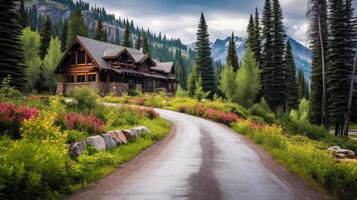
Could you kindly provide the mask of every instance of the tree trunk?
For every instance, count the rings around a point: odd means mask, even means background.
[[[356,69],[357,61],[357,52],[356,50],[354,61],[353,68],[351,76],[351,80],[350,87],[348,103],[348,108],[347,112],[345,116],[345,121],[343,131],[343,135],[348,137],[349,127],[351,112],[352,106],[353,94],[355,78]]]
[[[322,73],[322,94],[323,92],[322,99],[322,105],[321,122],[325,127],[326,128],[328,123],[327,122],[326,103],[326,80],[325,73],[326,69],[325,60],[325,53],[322,29],[321,24],[320,14],[318,12],[318,19],[319,33],[320,41],[321,55]]]

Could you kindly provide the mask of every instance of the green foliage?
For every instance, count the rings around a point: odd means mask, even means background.
[[[194,96],[194,93],[196,89],[196,83],[198,80],[197,64],[196,66],[195,62],[192,67],[192,70],[188,78],[187,83],[187,91],[189,96],[192,97]]]
[[[105,29],[104,28],[101,20],[99,20],[96,26],[95,32],[94,35],[94,39],[97,40],[106,42],[107,40],[107,34]]]
[[[18,1],[2,1],[0,5],[1,14],[0,17],[0,73],[0,81],[10,75],[12,78],[10,84],[19,88],[20,88],[26,84],[25,79],[26,75],[25,74],[26,67],[27,66],[23,65],[24,60],[24,56],[20,39],[21,32],[19,23],[18,19],[19,15],[17,11]]]
[[[22,100],[23,96],[21,92],[17,90],[13,87],[10,85],[11,79],[10,75],[9,77],[5,78],[1,81],[0,88],[0,102],[13,101],[15,101]]]
[[[78,101],[78,107],[81,109],[92,109],[96,107],[97,106],[97,102],[98,96],[92,88],[86,87],[78,87],[80,88],[75,88],[72,92],[71,96]]]
[[[57,38],[52,38],[46,55],[43,60],[44,70],[45,84],[47,88],[49,88],[50,93],[55,93],[56,89],[56,81],[57,76],[54,72],[56,67],[61,59],[62,55],[61,50],[61,41],[56,37]]]
[[[35,89],[35,85],[39,78],[39,72],[40,74],[39,68],[41,64],[41,59],[39,55],[40,43],[40,36],[38,33],[31,30],[30,27],[28,27],[24,29],[23,28],[21,37],[20,37],[23,48],[25,64],[27,66],[26,73],[27,84],[25,86],[25,91],[30,92],[34,90]]]
[[[81,132],[76,130],[68,130],[67,134],[67,138],[66,143],[69,143],[79,141],[86,139],[89,135],[89,134],[85,132]]]
[[[206,99],[209,95],[210,91],[206,92],[204,92],[202,85],[202,81],[201,77],[199,77],[197,82],[196,83],[194,95],[194,98],[200,101],[201,100]]]
[[[306,81],[305,76],[302,70],[299,70],[298,73],[298,95],[299,99],[300,99],[304,98],[309,99],[309,84],[307,80]]]
[[[143,46],[142,44],[143,48],[143,53],[146,54],[150,54],[149,43],[148,39],[147,34],[144,33],[143,36]]]
[[[250,46],[248,46],[247,51],[243,59],[243,63],[241,67],[238,71],[236,77],[236,83],[237,87],[236,92],[236,102],[238,102],[242,105],[247,107],[251,106],[254,102],[259,92],[260,88],[260,75],[259,68],[253,55],[253,54],[252,50]]]
[[[52,31],[52,24],[50,18],[47,16],[45,21],[43,25],[42,26],[40,33],[40,39],[41,43],[39,51],[40,58],[43,59],[47,53],[51,39]]]
[[[293,108],[290,113],[290,117],[295,120],[299,120],[303,122],[308,122],[309,105],[309,103],[304,97],[300,102],[298,111],[294,110]]]
[[[202,12],[201,14],[200,21],[198,27],[197,35],[196,52],[196,57],[195,61],[197,65],[197,69],[198,73],[202,80],[202,87],[204,92],[209,92],[210,98],[212,98],[215,93],[215,80],[214,75],[213,62],[211,56],[211,50],[209,40],[209,35],[208,33],[206,21]]]
[[[176,92],[176,96],[179,97],[186,97],[187,95],[186,91],[179,85],[178,86]]]
[[[67,155],[67,151],[64,146],[61,148],[55,145],[43,143],[38,141],[31,141],[23,139],[11,143],[10,145],[6,146],[7,150],[6,152],[0,152],[0,162],[2,163],[0,166],[0,197],[7,199],[57,199],[61,198],[63,194],[67,194],[69,191],[70,176],[69,175],[70,168],[68,168],[69,164],[69,158]],[[3,145],[4,138],[0,138],[0,144]]]
[[[296,78],[296,68],[294,59],[291,46],[289,41],[288,40],[285,56],[285,61],[287,65],[286,71],[287,89],[287,105],[286,107],[287,111],[297,108],[299,103],[298,88],[298,84]]]
[[[76,9],[72,15],[70,19],[68,27],[67,46],[68,47],[72,42],[76,36],[80,36],[87,37],[88,35],[88,30],[84,22],[84,18],[80,9]]]
[[[233,67],[230,65],[225,65],[223,68],[222,72],[220,73],[219,88],[222,93],[226,99],[227,98],[230,101],[237,100],[235,99],[236,95],[236,83],[235,78],[236,80],[236,74],[234,71]]]
[[[65,19],[62,27],[61,28],[61,33],[60,37],[61,41],[61,51],[65,51],[66,50],[66,46],[68,34],[68,21],[69,20]]]
[[[261,40],[261,34],[260,21],[259,17],[258,8],[256,8],[255,16],[254,21],[254,36],[253,43],[251,45],[252,49],[254,53],[255,58],[258,64],[260,65],[262,64],[261,59],[261,45],[262,47]]]
[[[270,109],[267,103],[263,97],[259,103],[253,105],[249,110],[249,112],[251,115],[261,117],[264,121],[265,122],[270,124],[274,122],[275,122],[275,115]]]
[[[236,51],[235,37],[233,31],[232,33],[229,44],[228,49],[226,61],[227,65],[229,65],[233,67],[233,71],[236,72],[237,72],[239,68],[239,64],[238,57]]]
[[[124,37],[122,44],[122,46],[132,48],[132,39],[131,34],[129,28],[129,23],[126,23],[126,25],[124,34],[123,38]]]

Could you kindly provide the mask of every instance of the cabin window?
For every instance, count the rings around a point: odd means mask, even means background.
[[[85,82],[85,75],[77,75],[77,82]]]
[[[89,74],[88,77],[88,82],[96,82],[96,74]]]
[[[67,83],[73,83],[74,81],[74,76],[72,75],[67,75],[67,79],[66,77],[67,81]]]
[[[78,57],[77,64],[84,64],[85,62],[85,52],[83,51],[78,51]]]

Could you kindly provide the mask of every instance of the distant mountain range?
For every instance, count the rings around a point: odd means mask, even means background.
[[[312,58],[312,54],[310,50],[309,49],[298,42],[291,37],[288,37],[289,41],[292,46],[294,57],[297,69],[303,71],[305,75],[306,79],[311,77],[311,70],[312,66],[311,64]],[[220,61],[224,64],[227,56],[227,51],[229,43],[231,37],[228,37],[224,39],[216,39],[215,42],[211,43],[212,52],[212,56],[214,61]],[[236,36],[235,35],[236,51],[240,61],[242,61],[242,59],[245,53],[246,49],[246,44],[247,40],[248,39]],[[191,43],[187,45],[189,48],[194,49],[195,47],[195,43]]]

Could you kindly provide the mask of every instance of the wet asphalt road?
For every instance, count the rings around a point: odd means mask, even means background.
[[[158,110],[161,116],[169,120],[174,126],[175,131],[164,141],[145,151],[135,159],[126,164],[111,175],[86,189],[73,194],[69,199],[93,199],[114,200],[118,199],[139,200],[168,200],[172,199],[217,200],[223,199],[246,200],[274,200],[305,199],[321,199],[322,195],[307,186],[297,177],[278,165],[261,149],[245,138],[236,134],[228,128],[217,123],[184,114],[163,110]]]

